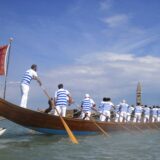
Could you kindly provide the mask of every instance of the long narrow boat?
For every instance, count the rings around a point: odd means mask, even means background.
[[[14,122],[20,125],[31,129],[42,133],[51,134],[57,134],[62,135],[67,134],[67,133],[59,117],[60,116],[56,116],[31,110],[30,109],[26,109],[11,103],[7,101],[0,98],[0,116],[2,116],[13,122]],[[149,129],[156,129],[160,128],[160,123],[131,123],[133,122],[128,123],[124,123],[106,122],[102,122],[96,121],[97,124],[107,132],[120,131],[136,130]],[[92,120],[84,120],[80,119],[68,118],[65,117],[64,120],[75,135],[92,135],[97,134],[101,132],[98,127],[94,124]]]

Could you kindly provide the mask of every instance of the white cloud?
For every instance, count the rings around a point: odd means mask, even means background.
[[[54,84],[54,86],[61,82],[63,82],[67,88],[71,89],[75,98],[80,99],[86,92],[91,94],[95,98],[96,98],[100,101],[103,96],[110,96],[118,101],[122,98],[129,98],[129,94],[135,94],[136,86],[139,81],[142,82],[142,85],[145,86],[146,90],[152,85],[153,88],[160,90],[160,87],[156,86],[158,82],[157,82],[160,77],[159,72],[160,68],[159,64],[160,60],[160,57],[148,56],[143,56],[139,57],[132,54],[122,54],[107,52],[98,53],[81,57],[79,59],[73,66],[68,66],[68,67],[51,70],[44,76],[47,82],[48,88]],[[134,103],[135,101],[135,97],[130,97],[129,102]],[[85,61],[87,63],[80,63]],[[88,60],[89,57],[89,62]]]
[[[104,0],[100,2],[100,9],[105,11],[110,9],[112,5],[112,1],[110,0]]]
[[[127,23],[129,18],[128,17],[127,15],[123,14],[118,14],[120,15],[116,15],[109,17],[107,17],[101,20],[108,25],[110,27],[118,27]]]

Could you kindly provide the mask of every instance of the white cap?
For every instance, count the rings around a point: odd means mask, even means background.
[[[122,103],[126,103],[126,100],[122,100]]]
[[[85,94],[85,98],[89,98],[91,96],[89,94]]]

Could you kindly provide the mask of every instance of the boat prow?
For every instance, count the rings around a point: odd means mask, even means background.
[[[6,130],[5,128],[0,128],[0,135],[3,135]]]

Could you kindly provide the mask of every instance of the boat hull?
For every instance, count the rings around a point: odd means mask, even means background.
[[[56,116],[27,109],[20,107],[7,101],[0,98],[0,116],[2,116],[6,118],[11,121],[23,126],[45,134],[54,134],[63,135],[67,134],[67,133],[59,117],[60,116]],[[160,127],[160,123],[125,123],[105,122],[101,122],[97,121],[96,123],[104,130],[107,132],[122,131],[140,130],[147,129],[156,129]],[[75,135],[94,135],[102,132],[99,129],[92,120],[84,120],[80,119],[68,118],[65,117],[64,120]]]

